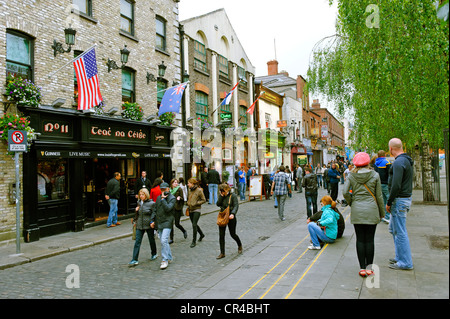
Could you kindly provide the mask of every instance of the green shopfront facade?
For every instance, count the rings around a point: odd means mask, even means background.
[[[107,181],[113,178],[114,171],[122,174],[121,184],[121,194],[119,202],[119,216],[125,218],[132,214],[136,205],[134,184],[144,169],[152,183],[158,173],[162,171],[165,181],[172,178],[170,127],[151,125],[146,122],[131,121],[120,118],[82,113],[75,110],[42,106],[38,108],[24,108],[20,110],[30,118],[31,125],[40,134],[38,139],[34,141],[29,152],[23,154],[23,235],[26,242],[39,240],[39,238],[70,231],[82,231],[87,226],[106,222],[109,206],[104,197],[104,193]]]

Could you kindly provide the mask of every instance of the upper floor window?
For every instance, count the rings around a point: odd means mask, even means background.
[[[121,0],[120,3],[121,26],[120,29],[132,35],[134,35],[134,3],[128,0]]]
[[[247,127],[248,123],[247,114],[247,107],[244,105],[240,105],[239,108],[239,122],[240,126],[242,126]]]
[[[33,54],[33,40],[29,37],[19,33],[8,30],[6,34],[6,72],[8,76],[9,74],[22,77],[24,79],[33,80],[32,68]]]
[[[156,19],[156,48],[162,50],[162,51],[166,51],[166,21],[161,17],[157,16]]]
[[[219,75],[221,75],[227,78],[228,78],[229,74],[228,67],[228,59],[221,55],[218,55],[219,67]]]
[[[206,120],[208,119],[208,95],[202,92],[198,91],[196,91],[196,96],[195,94],[196,100],[196,117],[199,118]]]
[[[134,103],[135,101],[135,72],[132,70],[125,68],[122,71],[122,102],[129,102]]]
[[[77,8],[79,12],[89,16],[92,17],[92,0],[73,0],[73,4],[78,7]]]
[[[208,72],[207,71],[206,62],[206,50],[205,45],[200,42],[195,40],[194,43],[194,66],[202,71]]]

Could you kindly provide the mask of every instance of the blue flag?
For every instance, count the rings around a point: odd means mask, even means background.
[[[180,109],[182,96],[185,88],[187,84],[187,82],[186,82],[170,88],[166,90],[159,108],[158,116],[160,116],[165,113],[170,112],[180,113]]]

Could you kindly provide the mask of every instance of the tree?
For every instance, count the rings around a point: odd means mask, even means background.
[[[347,0],[338,0],[337,34],[318,43],[314,49],[313,57],[308,74],[308,91],[323,94],[336,105],[339,115],[353,117],[356,147],[370,150],[387,149],[388,141],[393,137],[400,137],[409,151],[417,145],[427,142],[431,148],[443,147],[443,129],[449,126],[449,39],[448,22],[438,19],[434,0],[399,0],[385,1],[363,0],[359,1]],[[335,1],[330,0],[330,5]]]

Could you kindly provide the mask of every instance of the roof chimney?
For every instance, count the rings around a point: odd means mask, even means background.
[[[314,108],[320,108],[321,106],[318,99],[314,99],[312,105],[310,105]]]
[[[278,73],[278,61],[276,60],[272,60],[268,62],[267,61],[268,69],[268,74],[269,76],[273,75],[277,75]]]

